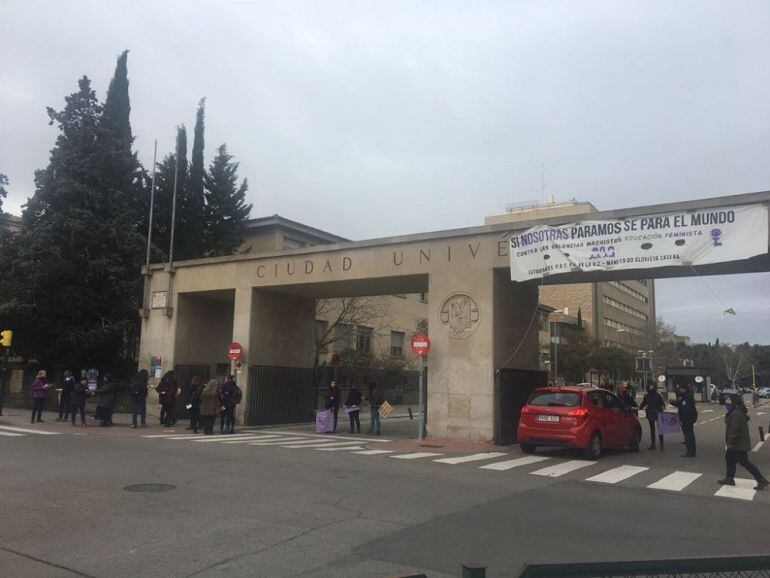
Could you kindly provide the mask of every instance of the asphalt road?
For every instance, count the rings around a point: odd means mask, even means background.
[[[562,451],[537,452],[542,461],[499,470],[484,467],[524,457],[516,447],[482,449],[499,455],[437,441],[421,446],[415,440],[401,439],[397,432],[411,430],[411,424],[385,423],[397,435],[375,441],[365,436],[313,436],[307,428],[281,428],[280,433],[262,430],[251,437],[216,437],[214,443],[179,437],[183,430],[76,427],[53,423],[31,426],[20,412],[9,409],[0,421],[0,433],[13,433],[7,426],[57,433],[51,436],[15,431],[16,436],[0,435],[0,574],[10,576],[281,576],[388,576],[421,570],[431,577],[460,576],[461,562],[484,563],[490,576],[514,576],[522,563],[615,560],[770,553],[770,494],[746,490],[742,498],[718,496],[715,481],[723,475],[723,409],[704,405],[696,432],[699,445],[697,459],[681,459],[680,436],[670,437],[665,451],[609,452],[599,460],[553,478],[532,473],[553,467],[556,474],[582,456]],[[679,490],[648,488],[678,470],[699,476]],[[135,493],[123,489],[131,484],[171,484],[175,489],[158,493]],[[770,442],[750,456],[770,476]],[[752,411],[752,439],[757,442],[757,425],[768,425],[770,410]],[[475,456],[474,460],[454,464],[434,461]],[[397,460],[416,451],[438,455]],[[634,474],[622,479],[621,466],[635,466]]]

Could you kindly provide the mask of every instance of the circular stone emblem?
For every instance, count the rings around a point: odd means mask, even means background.
[[[466,294],[460,293],[455,293],[447,298],[442,305],[439,314],[439,319],[442,329],[448,333],[450,337],[457,338],[465,338],[473,334],[479,325],[480,317],[480,310],[477,304],[473,298]]]

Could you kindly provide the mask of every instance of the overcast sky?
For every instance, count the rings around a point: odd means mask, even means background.
[[[506,203],[540,200],[541,162],[545,162],[546,191],[559,200],[575,198],[609,209],[770,189],[770,3],[763,1],[545,1],[314,1],[110,2],[3,0],[0,6],[0,168],[12,181],[5,209],[17,213],[33,190],[33,170],[44,167],[57,130],[47,124],[45,106],[59,107],[85,73],[103,98],[119,52],[128,47],[133,130],[142,163],[150,167],[154,138],[162,155],[172,150],[175,126],[184,122],[191,130],[198,100],[207,97],[206,161],[223,141],[241,163],[241,175],[249,178],[253,216],[276,213],[353,239],[480,225],[486,215],[503,213]],[[684,333],[701,340],[770,342],[769,274],[760,275],[700,279],[658,281],[658,313]],[[739,311],[735,318],[722,319],[724,303]]]

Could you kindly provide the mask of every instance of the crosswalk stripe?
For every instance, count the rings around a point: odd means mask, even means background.
[[[359,450],[363,449],[363,446],[357,445],[352,446],[338,447],[319,447],[311,448],[317,451],[334,451],[355,450]]]
[[[758,452],[762,447],[764,443],[764,441],[760,441],[756,443],[752,450],[754,452]]]
[[[224,441],[223,444],[237,444],[250,443],[257,440],[262,441],[266,441],[275,439],[280,437],[278,436],[254,436],[247,439],[240,439],[233,441]]]
[[[140,437],[145,438],[170,438],[185,437],[185,434],[154,434],[152,435],[143,435]]]
[[[689,485],[703,474],[680,471],[676,471],[647,486],[648,488],[673,491],[680,491]]]
[[[443,463],[453,465],[469,462],[486,460],[509,455],[504,452],[484,452],[465,456],[438,459],[434,461],[438,463]]]
[[[252,435],[248,436],[236,436],[230,435],[228,436],[214,436],[216,437],[207,436],[202,438],[199,436],[191,441],[198,443],[220,443],[230,441],[257,441],[261,437]]]
[[[358,451],[352,452],[359,455],[378,455],[383,454],[392,453],[395,451],[393,450],[387,450],[374,449],[370,450]]]
[[[23,428],[1,425],[0,430],[14,432],[34,434],[41,435],[60,435],[62,432],[55,432],[49,431]]]
[[[596,461],[580,460],[570,460],[532,472],[530,474],[547,477],[560,477],[576,470],[596,464]]]
[[[10,432],[0,431],[0,436],[13,437],[17,437],[21,436],[22,437],[26,435],[27,434]]]
[[[486,469],[498,471],[507,471],[507,470],[522,466],[549,460],[550,458],[543,456],[526,456],[515,459],[503,461],[480,466],[480,469]]]
[[[753,489],[756,484],[755,480],[735,478],[735,486],[724,485],[713,495],[718,496],[749,501],[753,501],[756,491]]]
[[[255,441],[250,443],[249,445],[280,445],[284,443],[295,441],[298,438],[294,437],[285,437],[283,438],[273,439],[261,441]]]
[[[336,442],[321,444],[318,442],[312,442],[314,443],[309,443],[286,445],[282,445],[282,447],[291,448],[289,449],[306,448],[329,447],[348,446],[352,444],[352,442]]]
[[[262,430],[247,430],[251,433],[260,433],[273,434],[292,435],[313,438],[319,438],[340,440],[353,441],[364,443],[374,442],[378,443],[387,442],[391,442],[394,440],[376,436],[362,437],[358,437],[351,435],[323,434],[316,434],[293,431],[268,429]]]
[[[606,471],[586,479],[588,481],[611,484],[617,483],[645,471],[649,469],[648,467],[623,465]]]
[[[297,445],[305,446],[309,447],[319,445],[317,446],[324,445],[335,442],[335,440],[325,439],[308,439],[296,438],[287,442],[283,442],[280,444],[284,447],[289,447]],[[343,443],[354,444],[358,442],[336,442],[339,443]]]
[[[409,460],[418,459],[426,457],[440,456],[444,454],[441,453],[425,452],[418,452],[412,453],[393,455],[388,457],[399,459],[404,459]]]

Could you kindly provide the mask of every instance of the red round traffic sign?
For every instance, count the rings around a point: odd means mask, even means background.
[[[411,348],[413,353],[421,357],[428,355],[430,348],[430,339],[426,333],[416,333],[411,338]]]
[[[228,347],[228,357],[233,360],[237,360],[241,358],[243,353],[242,346],[236,342],[231,342]]]

